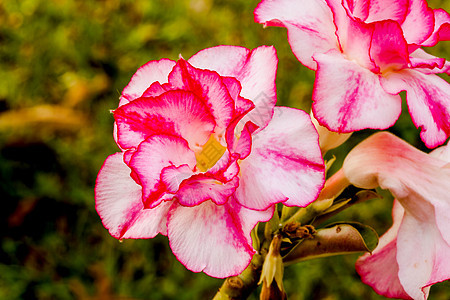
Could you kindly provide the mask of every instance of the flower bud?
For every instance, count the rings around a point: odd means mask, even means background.
[[[261,278],[258,284],[264,283],[263,284],[260,296],[260,300],[281,299],[287,299],[282,282],[284,269],[282,258],[280,252],[281,245],[282,239],[281,235],[275,235],[270,245],[268,254],[266,256],[262,269]]]
[[[312,122],[316,129],[319,135],[319,142],[320,148],[323,154],[332,149],[336,148],[342,144],[350,137],[352,133],[341,133],[333,132],[329,130],[325,127],[320,125],[311,112],[310,114]]]

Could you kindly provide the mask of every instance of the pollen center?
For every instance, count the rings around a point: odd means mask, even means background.
[[[212,134],[209,139],[203,146],[201,151],[196,154],[197,168],[202,172],[206,171],[215,165],[217,161],[221,158],[225,151],[227,147],[222,146],[218,140]]]

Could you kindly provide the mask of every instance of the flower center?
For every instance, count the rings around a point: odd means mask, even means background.
[[[201,151],[196,154],[197,167],[201,172],[205,172],[216,164],[216,163],[222,156],[225,153],[226,147],[222,146],[219,141],[215,138],[213,134],[212,134],[207,142],[203,146]]]

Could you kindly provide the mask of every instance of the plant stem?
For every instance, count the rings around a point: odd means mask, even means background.
[[[226,279],[212,300],[232,300],[245,299],[257,288],[258,282],[260,278],[262,266],[271,241],[265,240],[261,247],[260,253],[255,254],[252,259],[248,267],[240,274],[236,276],[230,277]]]

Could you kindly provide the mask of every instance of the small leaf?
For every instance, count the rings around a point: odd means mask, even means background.
[[[379,239],[378,235],[375,230],[371,227],[367,225],[357,222],[337,222],[339,223],[330,224],[328,227],[335,225],[345,224],[350,225],[356,229],[360,234],[364,241],[369,252],[371,252],[375,249],[378,244]]]
[[[331,159],[325,161],[325,168],[327,172],[328,172],[328,171],[336,160],[336,156],[334,154]]]
[[[286,221],[296,213],[299,209],[300,208],[295,206],[291,207],[285,206],[283,205],[281,214],[281,218],[280,220],[282,223]]]
[[[264,237],[269,240],[273,239],[272,238],[272,234],[277,231],[280,227],[280,223],[279,214],[277,210],[275,210],[273,217],[265,224],[264,231]]]
[[[305,239],[295,246],[283,259],[285,264],[290,264],[306,260],[322,257],[359,252],[369,252],[373,251],[378,243],[378,235],[371,227],[358,223],[337,223],[329,225],[333,227],[319,229],[313,239]]]
[[[307,206],[303,208],[298,209],[296,213],[290,217],[287,221],[284,221],[285,224],[296,222],[302,224],[308,224],[318,216],[324,211],[326,210],[333,204],[334,200],[332,199],[320,199],[322,200],[317,200],[313,202]]]
[[[373,199],[380,199],[383,197],[372,190],[360,190],[354,195],[349,199],[339,199],[334,202],[333,205],[326,210],[315,219],[312,225],[317,226],[321,224],[326,220],[340,212],[353,205]]]
[[[323,212],[322,215],[330,213],[337,210],[341,208],[350,202],[353,199],[346,199],[342,201],[339,201],[334,204]]]
[[[251,232],[252,244],[252,245],[255,250],[259,250],[260,248],[260,240],[258,234],[259,223],[258,222]]]

